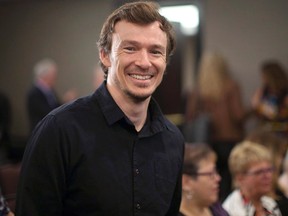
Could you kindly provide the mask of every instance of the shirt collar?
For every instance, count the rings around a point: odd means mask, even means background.
[[[98,88],[94,94],[96,97],[99,103],[101,109],[109,125],[111,125],[117,122],[118,121],[125,119],[128,124],[132,124],[119,107],[113,99],[106,86],[106,82],[103,82],[99,88]],[[145,124],[143,128],[140,132],[141,136],[148,136],[152,134],[154,134],[161,131],[165,128],[171,129],[172,130],[166,122],[164,117],[159,106],[156,101],[152,98],[149,105],[148,109],[149,113],[148,115],[149,119]]]
[[[103,82],[99,87],[94,94],[95,95],[97,99],[101,109],[109,125],[111,125],[123,118],[125,117],[125,115],[122,110],[121,110],[113,99],[106,86],[106,82]]]

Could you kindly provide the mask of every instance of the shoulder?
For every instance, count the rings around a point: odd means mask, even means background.
[[[264,196],[261,198],[262,206],[268,210],[268,211],[273,212],[273,215],[281,215],[281,210],[280,210],[278,205],[276,201],[270,197],[266,196]],[[286,207],[285,209],[287,209]],[[283,212],[283,209],[282,210]]]
[[[41,89],[35,85],[34,85],[32,86],[31,87],[28,91],[28,96],[35,95],[45,94],[41,91]]]
[[[272,198],[268,196],[263,196],[261,199],[262,204],[266,209],[271,210],[276,209],[277,207],[277,202]]]
[[[242,201],[241,195],[239,190],[235,190],[224,200],[223,205],[224,209],[229,209],[233,208],[232,209],[239,205]]]
[[[173,143],[178,144],[176,145],[181,146],[179,143],[184,145],[184,138],[183,134],[180,130],[180,128],[170,121],[167,117],[163,116],[164,122],[164,124],[166,128],[166,130],[164,130],[166,135],[165,135],[168,139],[169,140],[173,141]]]
[[[222,205],[225,210],[227,211],[229,215],[245,215],[246,209],[239,190],[234,190],[226,199],[223,203]],[[251,208],[253,208],[252,206]]]
[[[210,208],[213,214],[213,215],[218,216],[228,216],[228,215],[227,211],[223,208],[220,202],[217,202],[213,204]]]
[[[152,98],[149,105],[149,109],[148,107],[150,113],[153,126],[156,130],[162,130],[163,132],[162,128],[165,128],[167,133],[171,133],[172,135],[176,137],[184,140],[184,139],[180,130],[178,126],[177,127],[175,123],[172,123],[172,118],[168,118],[168,116],[163,114],[158,104],[154,98]]]
[[[89,116],[93,113],[97,112],[98,109],[97,102],[93,96],[94,95],[90,95],[88,96],[82,97],[70,102],[66,103],[55,109],[51,112],[48,115],[60,120],[69,122],[71,119],[78,118],[89,118]],[[70,119],[69,120],[69,121],[66,120]]]
[[[98,122],[92,118],[97,112],[97,103],[93,103],[93,100],[91,96],[86,96],[73,101],[69,102],[62,105],[53,110],[46,115],[39,123],[37,128],[42,132],[47,130],[51,132],[52,131],[58,132],[63,130],[68,131],[74,130],[72,129],[76,127],[78,128],[87,125],[92,125],[91,122],[94,121]],[[96,119],[98,117],[93,117]]]
[[[64,149],[72,146],[81,148],[78,146],[84,143],[79,140],[87,139],[90,134],[95,134],[95,130],[97,130],[103,126],[103,122],[95,112],[90,104],[92,103],[91,99],[85,97],[77,100],[73,102],[65,104],[55,109],[45,116],[37,125],[33,131],[29,143],[30,148],[35,149],[34,146],[42,152],[41,148],[48,152],[59,151],[61,152]]]
[[[176,124],[177,123],[174,123],[172,119],[167,116],[163,115],[164,122],[167,128],[172,131],[176,133],[180,133],[180,130]]]

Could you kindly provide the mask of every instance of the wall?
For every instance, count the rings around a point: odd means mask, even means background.
[[[94,66],[98,61],[98,53],[96,42],[103,23],[107,15],[110,11],[110,1],[100,1],[86,0],[84,1],[28,1],[24,3],[12,1],[0,4],[0,89],[10,98],[13,110],[12,134],[19,136],[25,136],[28,132],[28,123],[25,104],[26,94],[33,80],[33,75],[32,71],[34,63],[44,57],[49,57],[54,59],[58,63],[59,69],[59,74],[56,89],[60,96],[67,90],[73,87],[77,90],[80,96],[88,94],[93,91],[92,82],[92,71]]]
[[[248,107],[252,93],[258,86],[260,82],[259,67],[262,61],[272,58],[278,60],[283,63],[286,68],[288,68],[288,51],[287,46],[288,30],[287,26],[288,22],[288,1],[284,0],[273,1],[267,0],[256,1],[240,0],[225,1],[221,0],[218,1],[204,0],[204,50],[219,50],[228,59],[232,71],[235,77],[241,84],[244,100]]]

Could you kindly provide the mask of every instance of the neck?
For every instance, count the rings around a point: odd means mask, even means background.
[[[146,122],[148,106],[150,101],[150,97],[145,100],[141,101],[136,101],[129,97],[125,95],[120,91],[116,91],[111,88],[111,86],[107,85],[108,90],[116,103],[129,119],[134,125],[136,130],[139,132],[142,128]]]
[[[257,195],[252,196],[252,194],[247,191],[243,190],[245,191],[241,191],[242,197],[245,202],[250,202],[253,206],[258,207],[256,206],[261,206],[261,196],[255,196]]]
[[[146,121],[147,115],[147,106],[138,106],[132,107],[134,106],[126,107],[124,106],[122,107],[119,105],[121,109],[122,109],[125,114],[134,125],[136,130],[139,132],[143,127]]]
[[[184,214],[186,216],[212,216],[212,214],[208,206],[203,206],[199,205],[191,200],[186,200],[186,199],[182,197],[182,200],[180,208],[180,212]]]

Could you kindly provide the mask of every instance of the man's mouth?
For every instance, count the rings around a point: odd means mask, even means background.
[[[152,78],[152,75],[137,75],[134,74],[130,75],[130,76],[138,80],[148,80]]]

